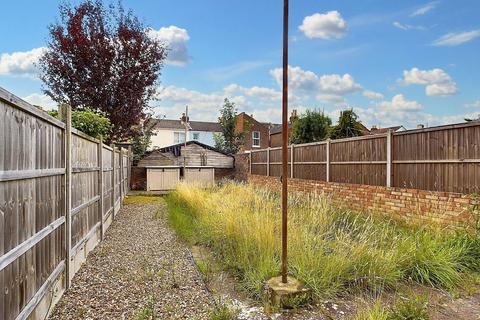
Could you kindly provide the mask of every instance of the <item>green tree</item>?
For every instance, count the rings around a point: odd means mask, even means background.
[[[358,119],[358,115],[352,109],[348,109],[341,112],[337,125],[331,127],[329,135],[330,139],[336,139],[360,136],[364,135],[363,127],[361,123],[360,123]]]
[[[237,131],[236,128],[238,117],[237,111],[234,103],[225,98],[224,104],[220,110],[220,116],[218,119],[220,125],[222,129],[222,133],[221,134],[214,135],[215,147],[221,151],[229,154],[233,154],[237,153],[243,144],[246,134],[248,134],[248,130],[244,130],[240,132]]]
[[[332,122],[330,118],[322,112],[315,110],[307,110],[305,114],[303,114],[297,119],[292,123],[292,132],[290,137],[290,141],[296,144],[314,142],[323,140],[327,138],[329,127],[331,126]]]
[[[90,109],[86,109],[78,111],[72,111],[72,127],[73,127],[94,138],[101,139],[99,138],[109,139],[111,135],[112,130],[112,126],[110,121],[105,115],[105,114],[99,111]],[[46,112],[54,117],[59,118],[58,111],[55,110],[51,111]]]

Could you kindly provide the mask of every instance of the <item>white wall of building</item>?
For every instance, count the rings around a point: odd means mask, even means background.
[[[161,148],[173,145],[185,141],[176,141],[174,136],[178,135],[182,136],[185,134],[185,130],[176,129],[156,129],[151,138],[152,143],[150,149]],[[205,131],[187,131],[187,141],[195,140],[199,142],[210,146],[214,146],[214,133]]]

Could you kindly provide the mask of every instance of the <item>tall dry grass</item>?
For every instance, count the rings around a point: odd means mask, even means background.
[[[474,241],[466,234],[453,235],[438,231],[403,226],[388,220],[365,215],[359,215],[333,204],[328,198],[318,195],[291,193],[289,200],[289,272],[310,287],[317,298],[331,297],[341,293],[359,291],[381,292],[386,289],[395,287],[400,281],[411,281],[451,290],[461,281],[463,273],[472,271],[478,262],[471,254],[476,250]],[[208,246],[221,262],[237,275],[246,290],[253,296],[261,297],[263,281],[278,274],[280,261],[280,237],[281,215],[279,195],[266,189],[242,184],[228,183],[222,186],[207,190],[187,184],[180,184],[175,191],[167,197],[170,223],[180,236],[187,241]]]

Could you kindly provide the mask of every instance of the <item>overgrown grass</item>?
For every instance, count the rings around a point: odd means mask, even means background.
[[[150,196],[137,195],[133,196],[126,196],[124,200],[123,201],[124,205],[135,204],[139,204],[158,203],[164,201],[162,197],[156,196]]]
[[[426,295],[414,295],[413,298],[401,298],[393,305],[388,309],[382,306],[381,300],[377,300],[374,305],[367,309],[359,312],[355,318],[355,320],[429,320],[430,316],[428,310],[428,301]]]
[[[465,233],[453,235],[440,230],[436,231],[399,225],[389,220],[360,215],[334,205],[327,199],[320,196],[292,193],[289,199],[289,272],[310,287],[317,298],[325,298],[348,292],[381,292],[386,289],[393,288],[400,282],[411,281],[443,289],[452,289],[461,281],[463,273],[472,271],[479,262],[472,254],[476,249],[474,239]],[[181,183],[166,199],[169,209],[169,221],[180,237],[193,244],[208,246],[221,262],[241,279],[243,286],[253,297],[261,298],[263,281],[278,274],[280,261],[280,195],[263,188],[230,183],[208,190]]]

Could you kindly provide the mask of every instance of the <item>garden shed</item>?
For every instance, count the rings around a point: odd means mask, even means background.
[[[233,175],[234,165],[234,157],[224,153],[208,145],[195,141],[187,142],[149,151],[132,169],[132,190],[166,191],[173,189],[175,184],[182,179],[191,182],[197,182],[208,185],[214,184],[214,182]]]

